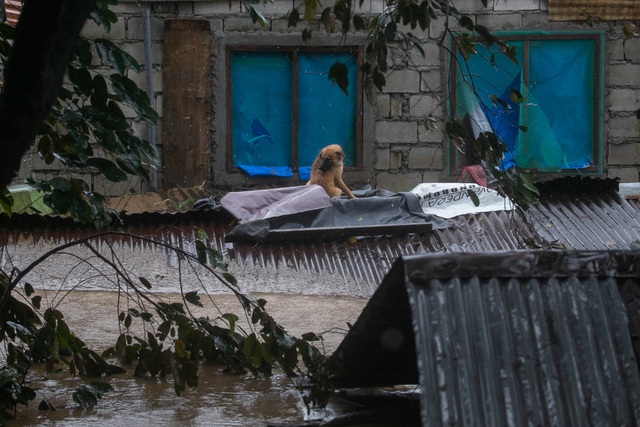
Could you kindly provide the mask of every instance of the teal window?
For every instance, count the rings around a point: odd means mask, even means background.
[[[451,65],[451,112],[467,124],[470,139],[475,139],[480,132],[491,131],[508,147],[501,166],[503,170],[514,166],[539,172],[567,173],[572,171],[602,173],[602,146],[603,34],[594,32],[586,34],[550,33],[539,34],[497,35],[516,48],[516,63],[497,51],[498,47],[476,43],[477,55],[471,55],[465,63],[458,51]],[[455,171],[465,162],[454,148],[449,147],[450,167]]]
[[[348,51],[301,50],[294,48],[281,48],[276,51],[230,49],[228,53],[230,68],[230,154],[228,165],[231,169],[238,168],[250,174],[288,176],[291,170],[308,170],[320,149],[329,144],[339,143],[345,152],[345,166],[357,167],[360,155],[360,102],[357,53]],[[347,65],[349,84],[346,94],[328,79],[329,68],[337,62]]]

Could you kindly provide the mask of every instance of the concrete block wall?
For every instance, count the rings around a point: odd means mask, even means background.
[[[457,177],[446,174],[447,146],[443,132],[446,100],[444,88],[446,84],[443,50],[438,46],[445,30],[443,18],[433,21],[427,32],[411,31],[423,42],[424,58],[416,50],[407,56],[391,49],[386,87],[375,98],[375,128],[371,139],[363,142],[374,158],[368,181],[375,186],[395,191],[408,191],[420,182],[451,181]],[[638,169],[640,162],[640,132],[638,117],[640,106],[640,38],[625,38],[621,23],[596,23],[593,27],[586,24],[548,21],[548,0],[489,0],[487,8],[483,7],[480,0],[453,0],[460,10],[467,13],[477,22],[495,30],[590,30],[594,28],[605,30],[604,157],[606,175],[627,182],[639,182]],[[291,0],[278,0],[257,8],[271,23],[264,29],[253,23],[239,2],[233,1],[231,8],[226,0],[156,1],[137,2],[121,0],[113,9],[120,19],[107,36],[133,55],[143,66],[142,74],[133,77],[143,88],[149,75],[153,80],[154,103],[160,113],[162,102],[162,44],[164,20],[174,18],[208,19],[214,35],[230,33],[264,34],[265,37],[300,34],[302,28],[288,28],[286,16],[295,3]],[[144,29],[143,8],[149,8],[151,20],[151,66],[144,66]],[[147,126],[130,112],[131,119],[141,136],[147,137]],[[381,3],[376,0],[364,1],[363,10],[379,11]],[[85,35],[105,37],[93,24],[88,24],[84,31]],[[160,153],[162,148],[160,122],[156,132]],[[135,181],[136,190],[146,191],[145,185]],[[28,158],[25,166],[33,167],[38,162]],[[313,34],[322,34],[325,30],[318,24]],[[40,171],[50,173],[51,166],[47,165]],[[126,191],[132,187],[116,188],[111,191]],[[214,138],[223,139],[213,128]],[[216,141],[212,145],[214,149],[222,143]]]
[[[640,38],[629,38],[624,35],[622,23],[612,27],[607,35],[605,86],[605,133],[606,143],[605,160],[608,166],[607,173],[609,177],[619,177],[622,182],[640,182],[639,172],[640,158]]]

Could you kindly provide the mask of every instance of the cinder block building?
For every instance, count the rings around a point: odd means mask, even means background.
[[[107,37],[143,64],[143,71],[135,77],[140,87],[147,88],[161,121],[153,127],[130,114],[137,132],[157,145],[161,158],[153,186],[160,189],[200,185],[221,190],[305,184],[309,166],[322,145],[339,142],[346,151],[345,181],[352,186],[369,185],[394,191],[408,191],[419,183],[456,181],[464,166],[478,162],[445,134],[445,122],[455,116],[466,119],[470,135],[491,127],[505,141],[510,155],[506,162],[527,170],[538,180],[567,175],[619,178],[623,182],[639,182],[640,148],[640,39],[628,33],[632,22],[640,19],[637,0],[584,2],[563,0],[488,0],[486,8],[480,0],[457,0],[452,2],[477,25],[483,25],[515,49],[516,62],[500,54],[495,46],[479,45],[478,52],[467,61],[455,40],[467,32],[440,10],[425,31],[398,23],[398,30],[412,37],[389,44],[384,87],[369,97],[359,68],[366,59],[367,30],[328,33],[319,7],[314,21],[288,26],[292,9],[305,13],[300,2],[277,0],[263,5],[239,2],[189,0],[122,2],[112,8],[119,18],[109,33],[89,22],[82,33],[86,38]],[[384,19],[384,3],[376,0],[345,2],[353,16]],[[148,191],[151,184],[134,181],[116,184],[95,182],[96,189],[113,196],[131,190]],[[26,157],[22,176],[55,174],[56,164],[45,165],[36,154]],[[350,85],[343,91],[327,77],[330,68],[335,62],[346,65]],[[409,43],[420,45],[420,49],[402,49]]]

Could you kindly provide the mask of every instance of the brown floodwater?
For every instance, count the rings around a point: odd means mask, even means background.
[[[251,375],[241,376],[222,373],[219,367],[202,366],[198,388],[188,390],[181,396],[176,396],[171,381],[143,380],[124,374],[108,378],[115,391],[104,396],[95,408],[83,410],[72,400],[72,389],[93,379],[70,378],[66,372],[45,373],[42,367],[33,369],[33,387],[38,388],[38,397],[26,408],[19,408],[17,418],[8,422],[8,426],[263,426],[330,418],[366,408],[361,402],[337,396],[325,410],[308,413],[290,379],[279,373],[269,378],[255,378]],[[354,324],[367,302],[371,290],[347,280],[336,272],[302,272],[293,266],[284,268],[241,266],[231,263],[231,273],[237,275],[239,290],[267,300],[266,310],[290,333],[297,336],[310,332],[323,335],[324,340],[316,345],[328,355],[334,351],[345,336],[349,324]],[[86,248],[70,248],[46,260],[26,278],[43,298],[43,309],[55,305],[63,314],[71,329],[91,348],[99,352],[114,344],[122,326],[117,322],[118,314],[132,306],[122,293],[114,292],[122,284],[103,262],[87,254]],[[146,277],[153,285],[153,297],[168,302],[181,302],[179,292],[198,291],[204,308],[190,307],[194,314],[214,318],[224,313],[234,313],[243,319],[241,307],[235,296],[210,276],[200,275],[200,270],[182,267],[175,256],[156,249],[133,244],[115,244],[100,247],[107,259],[113,259],[134,277]],[[1,257],[4,271],[22,270],[41,254],[51,250],[57,243],[42,239],[34,243],[18,243]],[[57,411],[40,411],[36,408],[43,398],[50,399]],[[411,424],[394,420],[390,422],[364,425],[406,426]]]
[[[189,389],[181,396],[176,396],[171,380],[139,379],[127,374],[110,377],[109,382],[116,390],[102,398],[95,408],[83,410],[72,400],[72,390],[84,382],[77,378],[70,378],[67,372],[47,373],[40,366],[33,370],[33,386],[38,388],[38,397],[28,408],[20,408],[16,419],[9,422],[8,426],[190,426],[256,426],[332,417],[336,408],[330,407],[323,411],[307,413],[298,393],[290,379],[279,373],[269,378],[256,378],[251,375],[242,376],[223,373],[219,366],[202,366],[198,387]],[[324,334],[322,348],[328,355],[335,349],[346,333],[347,323],[354,323],[367,301],[362,298],[271,294],[267,295],[254,295],[267,300],[267,308],[273,317],[291,333],[297,335],[311,331]],[[102,350],[114,343],[119,331],[117,315],[123,304],[116,292],[84,291],[65,292],[39,291],[47,305],[55,305],[65,314],[65,318],[71,329],[93,349]],[[212,300],[205,300],[201,313],[212,315],[222,312],[237,312],[240,308],[234,295],[212,295]],[[41,411],[36,408],[43,397],[50,399],[57,411]],[[176,301],[179,295],[172,294],[158,296],[167,301]]]
[[[115,391],[104,396],[94,408],[83,410],[71,399],[72,388],[83,383],[76,379],[70,379],[64,374],[45,374],[35,371],[39,378],[35,385],[39,387],[38,398],[29,408],[20,410],[17,419],[10,421],[6,426],[183,426],[261,426],[270,423],[301,421],[307,417],[306,411],[289,379],[279,375],[271,378],[255,378],[251,376],[241,376],[222,373],[218,367],[204,366],[201,370],[198,388],[189,389],[180,396],[175,395],[171,381],[135,379],[125,373],[108,379]],[[48,396],[57,410],[53,411],[41,411],[36,408],[43,395]]]

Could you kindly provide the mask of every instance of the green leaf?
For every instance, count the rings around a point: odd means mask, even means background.
[[[46,411],[49,410],[53,411],[57,410],[55,406],[53,406],[50,402],[46,400],[42,400],[39,404],[38,406],[38,410],[42,411]]]
[[[288,27],[296,27],[298,23],[302,21],[300,14],[300,13],[297,8],[293,8],[289,13],[287,17],[287,21]]]
[[[509,90],[509,96],[511,101],[518,104],[519,104],[525,101],[523,96],[516,88],[510,87]]]
[[[109,384],[102,382],[92,382],[92,383],[80,386],[76,389],[72,396],[74,401],[80,405],[83,409],[92,408],[97,404],[98,399],[102,398],[103,394],[114,391],[113,389]]]
[[[353,22],[354,28],[356,31],[360,31],[366,29],[366,23],[364,18],[360,15],[354,15],[353,18]]]
[[[318,3],[317,0],[304,0],[304,19],[309,22],[313,21],[314,16],[316,12],[316,8]]]
[[[207,249],[203,242],[200,240],[196,240],[195,244],[196,248],[196,253],[198,260],[198,262],[202,264],[206,264],[207,262],[207,253],[206,249]]]
[[[141,89],[131,80],[125,77],[115,74],[110,76],[112,83],[112,87],[115,93],[122,98],[122,100],[144,118],[150,120],[155,123],[158,117],[157,113],[153,109],[150,105],[150,102],[146,92]]]
[[[521,172],[519,175],[525,188],[531,192],[537,195],[540,195],[540,192],[530,179],[529,176],[525,173]]]
[[[394,41],[396,37],[398,32],[397,29],[397,25],[394,21],[390,21],[384,28],[384,39],[386,42],[390,42]],[[382,43],[381,46],[379,47],[382,47]]]
[[[486,27],[481,25],[477,25],[474,27],[474,31],[478,33],[482,38],[487,45],[491,45],[496,41],[496,37],[492,35]]]
[[[466,192],[469,197],[472,201],[474,205],[474,206],[478,207],[480,205],[480,201],[478,196],[475,191],[471,189],[467,189]]]
[[[249,15],[251,19],[254,24],[257,22],[261,27],[261,28],[265,28],[269,25],[269,21],[258,11],[251,5],[249,1],[244,0],[243,3],[246,8],[247,8]]]
[[[328,76],[329,80],[331,80],[332,84],[337,84],[338,86],[345,95],[348,95],[348,87],[349,83],[348,74],[348,70],[345,64],[339,62],[335,62],[331,67],[329,71]]]
[[[113,3],[109,1],[97,1],[96,4],[96,8],[90,13],[90,17],[96,24],[104,26],[106,31],[109,32],[111,28],[111,23],[117,22],[117,16],[112,11],[108,9],[108,4]]]
[[[320,22],[322,22],[327,33],[331,34],[335,32],[335,21],[331,12],[331,8],[327,7],[328,8],[325,8],[321,14],[320,18]]]
[[[99,75],[95,75],[93,78],[93,91],[91,95],[91,102],[92,106],[102,108],[106,108],[107,102],[108,91],[106,81],[103,76]]]
[[[341,32],[346,33],[350,30],[351,12],[351,0],[338,0],[335,4],[333,8],[335,18],[341,23]]]
[[[200,302],[200,298],[198,294],[197,296],[197,291],[192,291],[185,294],[185,300],[190,303],[197,306],[202,307],[203,307],[202,303]]]
[[[151,283],[145,278],[143,277],[139,277],[140,282],[148,289],[151,289],[152,287]]]
[[[76,54],[81,66],[86,67],[90,67],[92,60],[92,56],[91,45],[87,39],[79,38],[77,42],[76,49]]]
[[[132,70],[139,74],[141,68],[138,62],[130,55],[121,49],[114,43],[106,39],[98,38],[94,42],[98,55],[104,64],[112,66],[122,77],[125,74],[127,70]]]
[[[262,351],[261,344],[256,337],[255,333],[251,333],[245,340],[243,348],[243,352],[248,361],[253,365],[257,366],[261,363],[262,359]]]
[[[305,28],[302,33],[302,39],[305,43],[306,42],[312,38],[312,32],[309,28]]]
[[[117,158],[116,161],[117,165],[124,171],[127,173],[133,174],[138,176],[145,181],[149,181],[148,172],[144,168],[142,163],[138,160],[119,158]]]
[[[372,73],[372,79],[375,86],[376,86],[378,90],[382,90],[382,89],[386,84],[386,80],[385,76],[375,67]]]
[[[87,160],[87,165],[95,168],[108,180],[114,182],[118,182],[123,181],[127,179],[127,175],[114,163],[108,159],[100,158],[91,158]]]
[[[301,338],[306,341],[317,341],[322,339],[322,337],[312,332],[309,332],[302,335]]]
[[[32,295],[35,292],[33,287],[30,283],[26,282],[25,283],[24,285],[25,295],[28,297]]]
[[[238,283],[236,278],[230,273],[226,272],[222,274],[224,275],[223,276],[227,282],[232,285],[237,287]]]
[[[6,187],[0,194],[0,211],[12,216],[13,211],[14,199],[12,195]]]
[[[153,316],[153,314],[146,312],[142,312],[140,313],[140,317],[143,321],[148,322],[149,322],[152,320]]]
[[[237,315],[230,313],[226,313],[221,316],[221,317],[227,321],[229,325],[229,333],[234,335],[236,322],[240,319]]]
[[[76,68],[72,66],[69,66],[68,71],[68,76],[70,81],[80,90],[81,94],[86,96],[90,96],[93,88],[91,74],[87,68]]]

